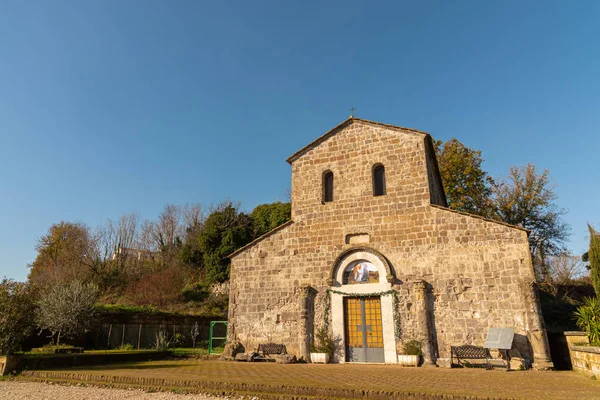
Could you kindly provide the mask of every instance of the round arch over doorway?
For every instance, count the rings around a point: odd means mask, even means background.
[[[342,252],[335,260],[332,266],[328,283],[329,286],[338,286],[336,284],[337,275],[339,267],[352,256],[358,253],[362,255],[368,254],[367,259],[374,257],[378,259],[378,263],[382,266],[385,271],[382,275],[382,271],[380,271],[380,277],[390,283],[395,282],[395,274],[388,261],[381,253],[374,249],[364,246],[359,246],[357,247],[353,247]],[[341,284],[341,280],[337,282]]]
[[[331,308],[332,328],[334,337],[340,339],[341,347],[335,361],[342,363],[347,362],[354,362],[397,363],[393,296],[367,296],[368,294],[385,292],[391,290],[394,277],[388,262],[383,255],[369,248],[360,247],[350,249],[341,254],[336,260],[332,272],[331,286],[335,286],[336,290],[331,293]],[[375,267],[379,276],[378,280],[365,281],[364,283],[345,284],[344,272],[347,268],[361,263],[368,264],[370,268]]]

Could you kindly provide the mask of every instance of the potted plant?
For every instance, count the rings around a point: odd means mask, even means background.
[[[331,359],[332,361],[335,350],[335,343],[331,336],[329,335],[325,326],[322,326],[317,332],[315,336],[315,340],[311,346],[311,353],[310,355],[312,363],[322,363],[327,364]]]
[[[398,363],[403,366],[413,366],[417,367],[419,365],[420,359],[422,355],[422,343],[417,340],[410,340],[403,343],[403,354],[398,354]]]

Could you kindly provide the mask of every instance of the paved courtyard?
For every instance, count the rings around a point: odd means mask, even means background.
[[[451,395],[459,397],[474,396],[480,398],[580,400],[585,399],[600,399],[600,383],[571,371],[515,371],[472,369],[412,368],[392,365],[331,364],[327,365],[307,364],[241,363],[212,361],[160,361],[47,371],[34,371],[24,374],[24,379],[50,379],[97,382],[107,384],[176,388],[208,389],[214,393],[222,388],[228,392],[247,393],[293,394],[316,398],[331,397],[361,397],[361,391],[388,392],[391,398],[402,394]]]

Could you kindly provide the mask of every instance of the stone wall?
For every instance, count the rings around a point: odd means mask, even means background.
[[[397,348],[403,340],[421,339],[430,345],[430,358],[449,357],[449,346],[467,344],[482,345],[489,327],[515,327],[517,347],[523,356],[547,361],[547,345],[535,290],[526,230],[452,211],[434,204],[445,203],[435,161],[427,150],[432,138],[421,132],[350,119],[314,147],[309,146],[290,158],[292,165],[292,221],[232,255],[229,315],[230,338],[237,338],[249,350],[264,342],[284,342],[290,352],[303,356],[312,339],[314,329],[324,323],[327,288],[341,284],[334,280],[339,255],[359,245],[384,256],[390,268],[389,282],[397,293],[401,330]],[[373,197],[371,171],[378,162],[385,166],[387,195]],[[324,170],[334,172],[334,202],[322,203],[322,178]]]
[[[0,376],[7,375],[17,371],[17,366],[21,359],[21,355],[4,355],[0,357]]]
[[[600,379],[600,347],[596,346],[590,346],[589,338],[587,332],[575,331],[568,331],[563,333],[564,338],[568,348],[572,369],[579,372],[596,379]]]
[[[596,379],[600,379],[600,347],[596,346],[573,346],[570,348],[572,359],[573,370],[580,372]]]
[[[556,369],[561,370],[573,370],[571,349],[572,345],[589,344],[587,333],[580,331],[565,331],[563,332],[549,332],[548,335],[549,345],[552,357],[552,360]]]

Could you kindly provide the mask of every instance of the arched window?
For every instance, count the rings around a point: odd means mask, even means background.
[[[377,196],[386,195],[385,167],[381,164],[376,164],[373,168],[373,195]]]
[[[323,193],[322,200],[324,203],[327,202],[332,202],[333,200],[333,191],[334,179],[333,172],[329,171],[325,171],[323,175]]]

